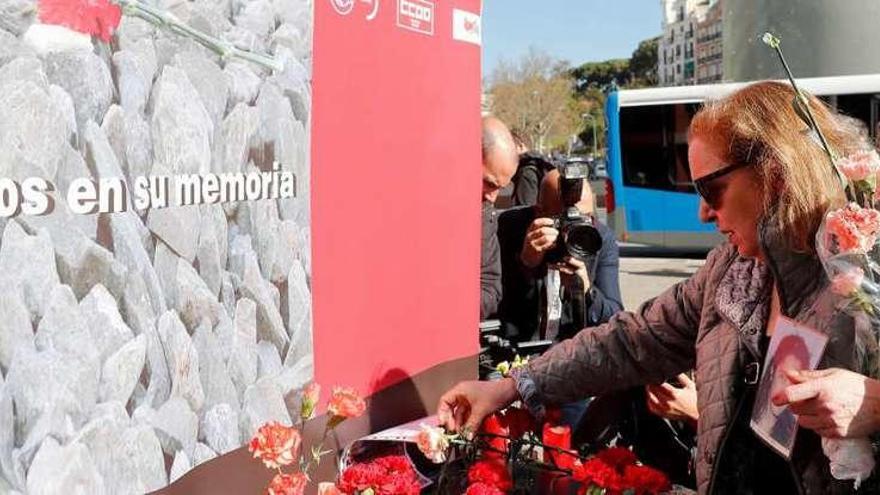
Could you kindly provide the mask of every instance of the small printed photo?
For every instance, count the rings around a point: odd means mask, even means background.
[[[797,417],[788,406],[777,406],[772,403],[772,397],[791,384],[786,375],[787,370],[812,370],[816,368],[829,338],[816,330],[802,325],[790,319],[780,317],[777,321],[767,352],[751,418],[750,425],[755,434],[769,446],[789,460],[794,444],[797,431]]]

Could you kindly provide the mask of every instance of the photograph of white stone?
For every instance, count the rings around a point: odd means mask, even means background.
[[[260,425],[273,419],[290,425],[289,403],[313,377],[310,228],[310,130],[313,0],[197,0],[91,1],[100,29],[65,24],[55,1],[0,0],[0,288],[0,493],[140,494],[160,489],[198,465],[245,445]]]

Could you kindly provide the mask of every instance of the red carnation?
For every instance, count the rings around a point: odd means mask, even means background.
[[[542,439],[544,444],[550,447],[555,447],[556,449],[569,450],[571,446],[571,427],[562,425],[554,426],[549,424],[545,424],[543,430],[543,435]],[[549,448],[545,450],[545,462],[549,462],[559,467],[560,462],[559,458],[560,456],[558,450]]]
[[[481,432],[487,434],[486,440],[489,448],[484,451],[484,456],[492,458],[500,458],[506,455],[508,442],[508,430],[503,424],[498,414],[492,414],[484,420],[481,428]]]
[[[421,488],[414,476],[408,476],[400,474],[386,475],[386,477],[382,485],[378,487],[377,495],[420,495]]]
[[[38,0],[38,17],[43,24],[52,24],[65,26],[78,32],[95,36],[105,42],[109,42],[112,35],[119,25],[122,14],[121,8],[108,0]]]
[[[414,470],[407,459],[401,456],[388,456],[375,459],[371,462],[355,464],[347,468],[343,473],[338,485],[340,490],[345,493],[351,494],[371,489],[378,495],[418,495],[421,488]]]
[[[482,482],[503,491],[510,490],[513,486],[512,481],[505,464],[494,460],[484,460],[474,463],[468,471],[468,481],[473,484]]]
[[[506,493],[502,491],[495,487],[485,483],[479,482],[470,485],[466,490],[465,495],[503,495]]]
[[[671,485],[666,475],[659,471],[646,466],[629,465],[624,469],[624,484],[627,489],[632,489],[636,495],[658,494],[669,490]]]
[[[622,472],[625,467],[633,465],[636,463],[637,459],[636,455],[629,449],[622,447],[612,447],[597,453],[597,457],[610,466]]]
[[[592,484],[610,491],[621,491],[624,485],[622,476],[613,468],[600,459],[594,457],[580,465],[576,464],[572,475],[574,479],[586,485]]]
[[[362,464],[355,464],[345,469],[339,482],[339,489],[345,493],[350,494],[376,486],[380,484],[384,475],[383,470],[373,463],[366,463]]]
[[[512,407],[507,409],[501,419],[502,425],[508,429],[510,438],[516,439],[521,437],[527,432],[535,429],[534,420],[530,413],[524,409]]]

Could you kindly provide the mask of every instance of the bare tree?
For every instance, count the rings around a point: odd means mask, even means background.
[[[564,146],[572,135],[576,134],[580,128],[578,105],[573,96],[573,80],[567,63],[553,58],[543,52],[533,48],[516,62],[500,61],[490,77],[491,112],[524,137],[532,148],[542,152],[547,148]]]

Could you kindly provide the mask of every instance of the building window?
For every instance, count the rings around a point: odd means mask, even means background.
[[[677,74],[681,74],[681,64],[677,64],[676,67],[676,72]]]

